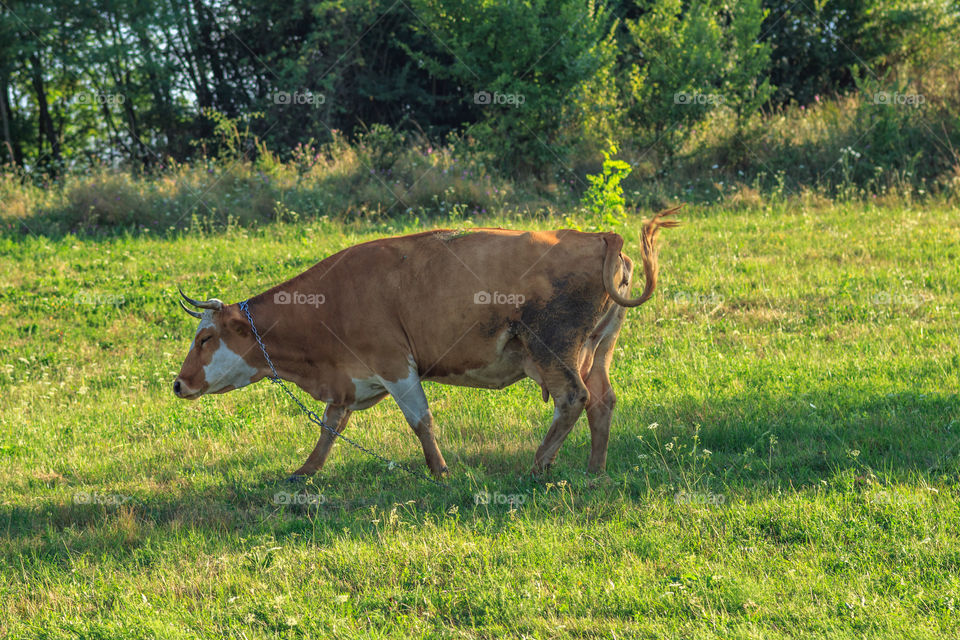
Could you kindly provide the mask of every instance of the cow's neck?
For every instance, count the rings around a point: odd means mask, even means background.
[[[250,310],[269,357],[281,378],[294,383],[313,395],[315,386],[324,373],[317,367],[323,359],[320,354],[314,352],[318,347],[315,337],[315,328],[325,314],[322,305],[300,307],[296,304],[277,304],[273,298],[279,290],[272,290],[250,300]]]

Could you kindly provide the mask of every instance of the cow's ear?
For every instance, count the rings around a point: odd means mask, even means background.
[[[232,317],[228,322],[228,328],[231,333],[238,335],[242,337],[246,337],[250,335],[250,326],[246,319],[241,317]]]

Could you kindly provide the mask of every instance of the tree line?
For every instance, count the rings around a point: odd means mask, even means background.
[[[758,0],[683,2],[679,0],[301,0],[279,3],[256,0],[160,0],[8,1],[0,5],[0,162],[46,176],[97,165],[123,165],[145,170],[212,152],[221,141],[214,133],[224,117],[244,124],[269,150],[282,155],[301,143],[388,130],[468,143],[502,169],[531,173],[614,138],[668,155],[676,151],[693,126],[714,109],[728,109],[737,129],[760,111],[855,90],[860,73],[882,78],[903,63],[929,60],[957,27],[956,3],[879,0],[821,0],[817,2]]]

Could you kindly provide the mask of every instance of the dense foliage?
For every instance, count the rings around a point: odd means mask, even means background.
[[[279,4],[252,0],[101,0],[83,2],[11,1],[0,6],[0,162],[48,175],[99,164],[144,168],[216,154],[223,139],[215,134],[218,116],[243,120],[264,147],[286,158],[298,143],[328,143],[342,130],[351,140],[377,125],[442,141],[455,135],[497,168],[538,175],[586,156],[597,159],[611,140],[670,159],[700,122],[719,111],[733,115],[732,135],[742,139],[746,123],[761,109],[810,104],[824,96],[857,91],[859,74],[886,86],[898,72],[927,92],[942,89],[940,81],[958,60],[950,37],[957,27],[957,7],[944,0],[825,0],[807,3],[764,0],[682,2],[678,0],[416,0],[296,0]],[[943,136],[951,145],[957,140],[954,121]]]

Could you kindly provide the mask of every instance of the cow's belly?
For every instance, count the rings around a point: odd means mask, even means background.
[[[445,384],[478,388],[501,389],[510,385],[526,377],[523,364],[524,358],[519,341],[507,339],[493,360],[482,366],[455,373],[448,373],[441,376],[433,377],[428,376],[424,379]]]

